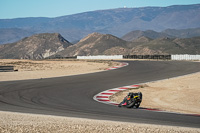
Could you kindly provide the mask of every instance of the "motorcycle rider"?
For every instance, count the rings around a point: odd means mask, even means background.
[[[140,99],[142,100],[142,93],[141,92],[135,93],[129,92],[128,94],[118,106],[118,107],[127,106],[127,101],[131,100],[132,98],[132,103],[133,101],[135,105],[135,96],[136,96]],[[140,102],[141,102],[141,101],[140,100]],[[139,102],[139,104],[140,104],[140,103]],[[138,106],[139,108],[139,105]]]
[[[128,101],[126,100],[131,100],[129,99],[133,97],[133,93],[129,92],[128,94],[118,106],[120,107],[126,103]]]

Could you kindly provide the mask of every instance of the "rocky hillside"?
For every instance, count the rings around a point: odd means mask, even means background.
[[[127,41],[132,41],[136,39],[144,36],[152,39],[163,38],[165,37],[172,38],[174,37],[165,33],[159,32],[158,32],[151,30],[143,31],[138,30],[130,32],[126,34],[121,38]]]
[[[178,38],[187,38],[196,37],[200,36],[200,28],[190,28],[188,29],[180,29],[182,30],[174,29],[168,29],[161,32]]]
[[[167,29],[161,32],[157,32],[152,30],[148,30],[144,31],[138,30],[132,31],[128,33],[123,36],[122,35],[122,39],[126,40],[127,41],[132,41],[143,36],[153,39],[164,38],[187,38],[196,37],[200,36],[200,28],[192,28],[190,29]]]
[[[0,56],[1,60],[2,58],[11,59],[9,58],[16,59],[42,59],[50,56],[55,54],[60,51],[64,50],[64,49],[72,44],[70,43],[61,36],[60,34],[56,33],[44,33],[42,34],[37,34],[30,37],[25,38],[17,42],[9,44],[1,45],[0,46]]]
[[[59,33],[65,38],[67,38],[70,42],[78,40],[89,34],[94,32],[98,32],[106,34],[111,34],[115,36],[120,37],[129,32],[136,30],[147,30],[162,31],[168,29],[175,29],[200,28],[200,3],[195,5],[179,5],[164,7],[152,7],[130,8],[123,8],[104,10],[93,11],[76,14],[64,16],[53,18],[41,18],[43,17],[35,18],[28,18],[6,19],[0,19],[0,29],[4,28],[5,29],[16,28],[28,31],[27,35],[25,34],[18,34],[18,36],[23,37],[27,36],[30,33],[46,33],[50,32],[50,33],[54,32]],[[7,34],[6,36],[10,36],[10,33],[5,31],[5,33],[1,32],[0,36]],[[9,43],[5,40],[0,40],[0,42],[5,43]],[[13,38],[14,40],[18,38]]]
[[[65,56],[63,57],[69,56],[86,55],[97,55],[102,54],[109,55],[113,53],[109,51],[109,50],[113,48],[119,49],[117,50],[119,55],[122,47],[126,46],[127,42],[123,40],[112,35],[108,34],[107,34],[94,33],[90,34],[86,37],[81,40],[76,44],[69,47],[55,55],[61,56]],[[120,49],[117,48],[120,47]]]
[[[130,50],[129,51],[130,54],[140,54],[144,55],[153,54],[200,54],[200,37],[189,38],[185,39],[176,38],[172,39],[165,37],[167,38],[160,38],[143,42],[140,43],[139,41],[135,40],[129,44],[135,46]],[[136,47],[135,45],[136,43],[138,44]],[[141,40],[140,38],[137,40]]]
[[[56,54],[56,56],[60,56],[65,57],[69,56],[86,55],[114,55],[118,54],[127,55],[133,55],[138,54],[138,55],[142,54],[142,55],[163,54],[200,54],[200,37],[189,38],[185,39],[173,38],[164,37],[164,38],[153,39],[143,36],[130,42],[129,41],[125,41],[109,34],[104,34],[94,33],[89,35],[76,44],[66,48],[66,49]]]
[[[73,45],[63,38],[60,34],[56,33],[45,33],[41,34],[37,34],[27,38],[25,38],[18,42],[4,45],[0,45],[0,58],[25,59],[41,59],[49,57],[64,57],[92,55],[142,55],[165,54],[200,54],[200,37],[186,38],[180,39],[182,38],[172,38],[164,37],[153,39],[143,36],[133,40],[134,41],[126,41],[114,36],[110,34],[93,33],[80,40],[79,42]]]

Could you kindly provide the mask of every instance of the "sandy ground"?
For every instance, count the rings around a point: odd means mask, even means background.
[[[175,127],[169,126],[160,126],[156,125],[140,124],[133,123],[119,122],[110,121],[96,120],[87,119],[75,118],[66,117],[52,116],[39,115],[27,114],[16,113],[4,112],[0,112],[1,115],[0,120],[0,132],[3,133],[184,133],[200,133],[200,129],[196,128]]]
[[[183,113],[196,114],[200,114],[200,96],[199,98],[200,90],[200,73],[197,73],[189,75],[175,78],[160,81],[148,83],[140,87],[142,88],[129,90],[117,93],[111,97],[111,100],[120,103],[123,99],[128,93],[129,92],[142,92],[143,94],[143,100],[141,104],[141,107],[150,108],[160,109],[161,110],[175,112]]]
[[[0,133],[26,133],[30,132],[45,133],[63,133],[68,132],[72,133],[76,132],[77,133],[111,133],[109,132],[118,133],[122,132],[127,133],[133,132],[134,133],[166,133],[171,132],[180,133],[184,132],[189,133],[200,133],[200,129],[194,128],[177,127],[142,124],[119,122],[86,119],[52,116],[29,114],[23,114],[19,113],[7,112],[0,111]],[[158,108],[164,110],[177,112],[192,113],[200,113],[200,99],[198,95],[200,90],[200,73],[191,75],[172,79],[170,79],[146,84],[144,88],[141,88],[137,90],[128,90],[136,92],[141,91],[144,95],[142,104],[140,105],[143,107]],[[17,60],[0,60],[0,65],[14,65],[18,72],[6,72],[0,73],[0,81],[17,80],[26,79],[43,78],[54,77],[87,73],[101,71],[109,67],[117,65],[115,63],[111,63],[108,61],[89,61],[61,60],[57,61],[53,60],[43,61]],[[121,92],[112,97],[112,100],[120,102],[123,98],[128,92]],[[188,98],[189,95],[189,101],[185,102]]]
[[[14,69],[19,71],[13,72],[0,72],[0,81],[22,80],[29,79],[36,79],[43,78],[56,77],[67,76],[81,74],[97,72],[102,71],[109,67],[117,65],[119,63],[107,61],[94,61],[66,60],[42,60],[38,61],[28,60],[13,60],[1,59],[0,62],[0,66],[14,66]]]

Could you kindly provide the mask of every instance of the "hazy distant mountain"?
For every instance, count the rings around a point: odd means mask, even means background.
[[[13,59],[42,59],[48,57],[57,53],[58,52],[63,50],[67,47],[71,45],[68,41],[63,38],[60,34],[56,33],[44,33],[42,34],[37,34],[30,37],[25,38],[15,43],[0,45],[0,58]]]
[[[6,19],[0,19],[0,28],[16,28],[28,31],[32,33],[50,33],[55,32],[59,33],[70,41],[75,41],[79,40],[90,33],[97,32],[107,34],[111,34],[120,37],[131,31],[136,30],[140,30],[144,31],[147,30],[162,31],[166,29],[179,29],[196,28],[200,27],[200,3],[195,5],[181,5],[165,7],[155,7],[133,8],[124,8],[105,10],[101,10],[82,13],[71,15],[54,18],[28,18]],[[10,36],[9,33],[4,32],[8,35],[5,36]],[[5,33],[0,32],[0,36]],[[7,42],[0,40],[0,42]],[[18,38],[12,38],[15,40]],[[9,41],[11,39],[6,39]]]
[[[6,29],[0,29],[0,44],[3,44],[15,42],[20,40],[25,37],[31,36],[31,35],[35,33],[27,30],[26,30],[15,28],[8,28]]]

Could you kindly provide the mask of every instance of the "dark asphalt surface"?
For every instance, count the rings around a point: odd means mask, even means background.
[[[200,72],[200,63],[191,62],[159,61],[126,61],[130,64],[127,66],[119,69],[108,71],[81,75],[56,78],[43,79],[19,81],[5,82],[0,82],[0,111],[7,111],[42,114],[53,115],[76,117],[109,120],[130,122],[169,125],[191,127],[195,127],[200,128],[200,116],[194,116],[150,111],[139,109],[132,109],[120,108],[100,103],[93,100],[93,96],[102,91],[113,88],[118,87],[142,83],[163,79],[179,76],[196,72]]]

